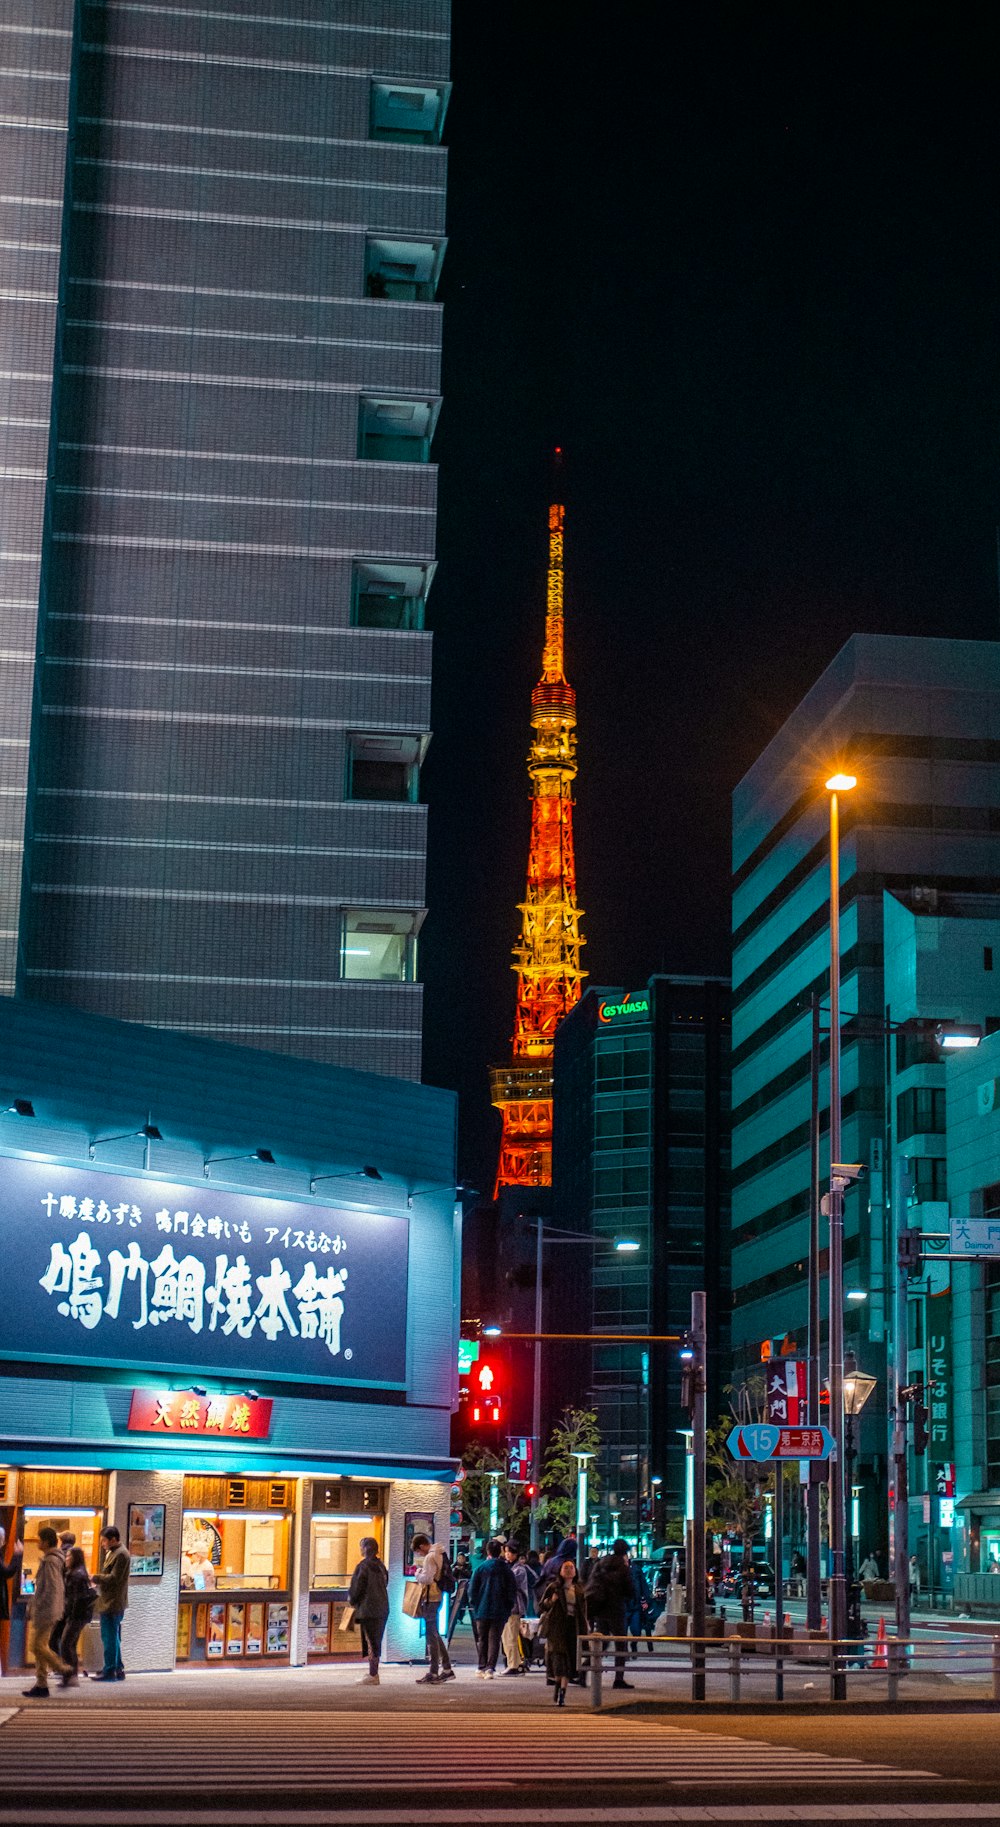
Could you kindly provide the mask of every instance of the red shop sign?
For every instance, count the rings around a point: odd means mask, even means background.
[[[135,1390],[132,1395],[127,1431],[197,1437],[266,1439],[270,1432],[272,1400],[258,1397],[217,1395],[197,1396],[188,1391],[152,1390]]]

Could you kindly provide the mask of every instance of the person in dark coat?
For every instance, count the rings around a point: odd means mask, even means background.
[[[382,1641],[389,1610],[388,1587],[388,1571],[378,1554],[378,1543],[374,1538],[364,1537],[360,1542],[362,1557],[353,1574],[349,1591],[349,1603],[354,1607],[354,1617],[360,1627],[362,1652],[368,1659],[368,1674],[361,1677],[360,1685],[378,1685]]]
[[[633,1596],[627,1616],[627,1625],[630,1642],[629,1647],[633,1657],[637,1656],[639,1638],[645,1633],[648,1653],[653,1654],[652,1636],[653,1632],[654,1611],[651,1588],[642,1568],[635,1564],[630,1570],[633,1589]]]
[[[75,1544],[66,1550],[64,1585],[65,1600],[59,1653],[70,1669],[61,1679],[61,1687],[74,1687],[78,1685],[78,1642],[80,1634],[93,1615],[97,1592],[90,1579],[83,1550]]]
[[[470,1611],[476,1625],[479,1660],[478,1675],[483,1678],[494,1679],[500,1647],[502,1630],[517,1604],[517,1588],[511,1568],[502,1557],[502,1543],[492,1539],[487,1545],[486,1558],[474,1571],[468,1590]]]
[[[634,1588],[629,1563],[630,1548],[626,1540],[619,1538],[612,1545],[611,1552],[598,1560],[590,1576],[587,1588],[587,1609],[593,1631],[621,1640],[615,1644],[615,1674],[613,1686],[620,1689],[632,1686],[624,1677],[626,1654],[626,1616],[634,1601]]]
[[[553,1702],[564,1707],[568,1682],[576,1677],[578,1640],[588,1629],[586,1598],[583,1586],[579,1580],[575,1561],[568,1559],[563,1562],[557,1579],[549,1587],[541,1602],[542,1629],[545,1634],[547,1671],[554,1685]]]
[[[9,1638],[12,1594],[15,1583],[20,1573],[23,1555],[23,1543],[16,1540],[10,1559],[5,1562],[6,1532],[0,1525],[0,1674],[8,1673],[9,1662]]]

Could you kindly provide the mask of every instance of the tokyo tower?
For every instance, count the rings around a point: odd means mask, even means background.
[[[554,1037],[558,1024],[579,999],[584,971],[580,968],[581,914],[576,902],[572,783],[577,773],[575,693],[564,676],[564,507],[559,501],[561,451],[555,451],[556,501],[550,506],[546,613],[542,676],[532,695],[532,738],[528,757],[532,818],[525,899],[520,903],[521,933],[513,952],[517,991],[512,1060],[491,1070],[491,1096],[502,1115],[502,1133],[495,1196],[503,1186],[543,1186],[551,1184]]]

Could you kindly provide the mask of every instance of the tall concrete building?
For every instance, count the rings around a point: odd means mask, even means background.
[[[972,997],[985,998],[991,978],[961,991],[952,978],[899,980],[898,955],[887,972],[887,905],[895,921],[936,911],[937,897],[974,897],[1000,880],[1000,643],[855,635],[843,648],[740,784],[734,796],[733,899],[733,1179],[732,1214],[733,1344],[737,1377],[759,1360],[760,1341],[791,1330],[805,1349],[810,1168],[810,998],[829,996],[829,847],[826,778],[835,766],[850,766],[859,786],[841,799],[841,904],[843,1055],[843,1156],[872,1168],[864,1189],[847,1195],[845,1222],[845,1276],[857,1299],[847,1304],[847,1345],[880,1381],[861,1421],[862,1546],[885,1546],[886,1370],[890,1269],[887,1166],[897,1134],[910,1162],[913,1206],[947,1200],[944,1149],[926,1141],[935,1121],[911,1092],[933,1089],[906,1075],[920,1061],[886,1047],[885,1020],[958,1016]],[[828,1081],[825,1048],[820,1084],[823,1175],[827,1172]],[[887,1063],[902,1074],[887,1100]],[[905,1099],[897,1128],[893,1094]],[[952,1006],[930,1008],[938,993]]]
[[[444,248],[445,155],[439,143],[448,94],[448,0],[246,0],[228,11],[185,0],[166,8],[67,0],[9,0],[0,27],[0,103],[6,124],[0,255],[4,334],[0,378],[0,615],[1,991],[376,1072],[419,1077],[421,1012],[414,948],[424,910],[425,814],[418,777],[429,734],[430,644],[422,616],[434,566],[436,473],[428,458],[438,410],[441,312],[433,297]]]
[[[557,1030],[555,1049],[554,1229],[583,1230],[593,1243],[575,1245],[575,1284],[568,1292],[578,1302],[581,1271],[586,1276],[584,1328],[598,1334],[681,1334],[690,1324],[692,1290],[707,1289],[709,1415],[714,1419],[723,1407],[729,1364],[729,1281],[728,1276],[730,991],[724,978],[656,975],[639,991],[591,988]],[[601,1511],[606,1525],[643,1542],[683,1540],[686,1484],[685,1410],[681,1405],[681,1367],[677,1346],[610,1343],[582,1349],[579,1376],[597,1413],[600,1430]]]

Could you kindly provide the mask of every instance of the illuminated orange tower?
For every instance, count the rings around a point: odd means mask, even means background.
[[[492,1101],[502,1113],[502,1133],[496,1187],[551,1185],[554,1037],[558,1024],[581,997],[581,913],[576,902],[572,785],[577,772],[575,694],[564,675],[564,507],[557,501],[549,508],[549,551],[543,673],[532,695],[532,739],[527,762],[533,805],[525,900],[520,904],[521,936],[513,951],[517,998],[512,1061],[491,1069]],[[560,483],[560,452],[556,451],[556,482]]]

